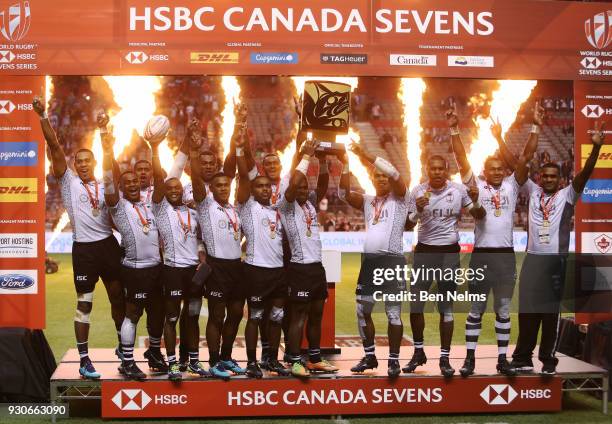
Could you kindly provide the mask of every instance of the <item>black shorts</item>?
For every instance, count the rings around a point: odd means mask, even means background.
[[[288,296],[291,302],[307,302],[326,299],[328,295],[327,290],[327,286],[325,270],[320,262],[307,264],[291,263],[287,267],[286,277],[288,285]]]
[[[470,259],[470,269],[472,269],[474,274],[472,280],[468,282],[470,294],[481,294],[486,296],[486,298],[492,290],[495,300],[503,298],[509,299],[512,298],[516,281],[516,262],[515,253],[513,248],[475,248]]]
[[[94,291],[95,285],[100,277],[107,282],[119,280],[120,274],[121,250],[115,237],[111,235],[107,238],[96,242],[74,242],[72,249],[72,259],[74,282],[77,293],[90,293]]]
[[[563,297],[567,259],[566,254],[543,254],[539,255],[535,254],[527,253],[520,273],[519,294],[519,313],[549,313],[558,314]]]
[[[248,306],[257,309],[263,309],[267,300],[274,299],[283,299],[287,297],[288,290],[286,280],[285,271],[283,267],[277,268],[268,268],[255,266],[245,263],[244,266],[244,274],[249,277],[245,282]]]
[[[244,276],[243,269],[243,264],[240,259],[221,259],[207,256],[206,263],[211,267],[211,273],[206,281],[205,292],[205,297],[210,300],[215,299],[224,302],[231,300],[242,300],[246,297]]]
[[[150,301],[159,301],[161,298],[162,290],[160,277],[162,268],[161,265],[145,268],[130,268],[122,265],[120,272],[120,279],[124,288],[127,302],[139,305],[143,305]]]
[[[197,269],[197,266],[184,267],[183,268],[164,265],[163,264],[161,272],[161,279],[163,294],[164,297],[168,299],[175,299],[195,297],[201,296],[201,293],[193,293],[193,289],[195,285],[192,281],[194,275]]]
[[[397,294],[405,289],[406,285],[406,280],[402,278],[403,271],[398,277],[396,270],[398,266],[403,270],[406,265],[406,258],[402,255],[374,254],[362,254],[362,261],[355,293],[358,296],[373,296],[375,291],[384,294]],[[392,278],[388,278],[391,274],[392,270]]]
[[[413,269],[415,276],[418,271],[418,277],[412,281],[410,290],[414,297],[410,303],[410,313],[423,313],[427,297],[433,281],[437,281],[437,304],[439,313],[452,313],[452,297],[448,294],[456,292],[456,283],[455,278],[457,271],[460,267],[460,248],[459,244],[435,246],[418,243],[415,248]]]

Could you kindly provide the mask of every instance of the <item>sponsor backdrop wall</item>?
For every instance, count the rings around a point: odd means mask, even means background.
[[[44,253],[45,231],[44,227],[45,213],[44,201],[45,189],[45,145],[36,114],[32,110],[32,95],[40,93],[44,85],[44,76],[1,76],[0,81],[0,326],[25,327],[41,329],[45,327]]]

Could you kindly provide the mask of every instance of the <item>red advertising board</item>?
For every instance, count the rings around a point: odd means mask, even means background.
[[[561,409],[561,378],[544,379],[537,376],[511,379],[495,377],[444,380],[438,377],[426,378],[401,378],[394,380],[378,378],[315,379],[304,381],[294,379],[250,380],[187,382],[176,384],[166,381],[144,383],[104,381],[102,385],[102,418],[200,417],[288,416],[329,415],[459,413],[475,413],[557,411]]]
[[[32,110],[32,96],[40,93],[44,86],[44,77],[33,76],[11,77],[3,76],[0,80],[0,327],[22,327],[41,329],[45,327],[45,287],[44,283],[45,255],[45,145],[36,114]]]
[[[280,75],[427,76],[442,77],[609,80],[612,75],[612,7],[604,2],[588,2],[477,0],[462,2],[443,0],[356,0],[349,2],[322,0],[287,0],[281,3],[269,0],[247,1],[169,2],[160,0],[92,1],[60,0],[51,2],[14,0],[0,0],[0,10],[11,16],[11,25],[4,25],[0,34],[0,74],[106,75],[111,74],[173,74]]]

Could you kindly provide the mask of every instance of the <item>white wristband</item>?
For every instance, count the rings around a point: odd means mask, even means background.
[[[481,208],[481,203],[480,205],[479,201],[475,201],[477,202],[473,202],[473,208],[477,209]]]
[[[107,134],[108,132],[107,128],[106,127],[102,127],[101,129],[100,127],[100,134],[103,135]]]
[[[417,223],[419,218],[421,217],[421,214],[417,212],[412,212],[409,216],[410,221],[414,223]]]
[[[244,151],[242,147],[236,147],[236,155],[237,157],[241,157],[244,156]]]
[[[380,171],[387,176],[396,181],[399,179],[400,175],[399,171],[390,163],[381,157],[377,157],[374,162],[374,166]]]
[[[458,127],[452,127],[451,126],[450,131],[451,136],[458,136],[460,135],[460,131]]]
[[[345,175],[351,174],[350,173],[350,171],[348,163],[344,165],[342,170],[342,174]]]
[[[48,119],[48,115],[46,111],[44,111],[41,117],[41,121],[43,119]]]
[[[258,175],[258,170],[256,166],[252,166],[254,167],[249,171],[248,175],[249,181],[253,181]]]
[[[308,168],[310,163],[307,155],[304,155],[304,156],[298,165],[297,164],[296,170],[301,172],[302,174],[307,175]]]
[[[535,134],[539,134],[540,133],[540,129],[539,125],[533,124],[531,129],[531,133]]]

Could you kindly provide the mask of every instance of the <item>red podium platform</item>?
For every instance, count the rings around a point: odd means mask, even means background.
[[[392,380],[386,376],[386,348],[378,349],[379,369],[360,375],[350,373],[350,368],[362,355],[361,348],[342,348],[342,355],[328,358],[341,369],[337,374],[320,374],[304,380],[267,374],[260,381],[237,376],[226,382],[213,379],[194,378],[185,373],[181,383],[168,382],[166,375],[149,374],[145,382],[126,381],[117,371],[118,361],[111,349],[92,349],[89,354],[102,377],[100,381],[85,381],[78,377],[78,352],[73,348],[65,354],[51,380],[52,402],[83,399],[101,400],[103,418],[205,417],[346,415],[377,414],[424,414],[559,411],[563,391],[580,390],[601,391],[603,396],[603,412],[607,414],[608,380],[607,371],[579,360],[561,355],[557,375],[553,378],[544,378],[536,374],[518,376],[512,379],[496,374],[495,367],[497,354],[495,346],[479,346],[475,375],[465,379],[458,375],[446,380],[440,375],[438,365],[439,348],[431,347],[425,348],[429,361],[414,374],[401,376]],[[451,353],[451,364],[457,369],[461,366],[465,352],[464,347],[454,347]],[[243,349],[236,349],[234,357],[240,362],[247,358]],[[135,349],[135,358],[142,362],[144,349]],[[402,364],[407,361],[412,349],[403,349]],[[147,368],[144,361],[140,369]]]

